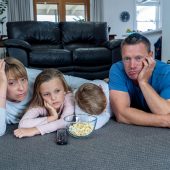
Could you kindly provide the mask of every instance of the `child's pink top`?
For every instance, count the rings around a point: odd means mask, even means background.
[[[40,131],[41,135],[45,135],[43,134],[48,133],[58,130],[57,129],[63,128],[65,127],[65,123],[63,118],[66,116],[74,113],[74,101],[73,94],[71,93],[67,93],[69,94],[66,94],[64,102],[60,109],[59,115],[60,113],[60,119],[57,120],[52,122],[48,122],[47,119],[48,114],[47,110],[43,107],[32,108],[26,112],[22,118],[19,123],[19,128],[30,128],[35,127]]]

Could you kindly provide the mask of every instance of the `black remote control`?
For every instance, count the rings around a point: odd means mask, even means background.
[[[68,142],[67,130],[64,128],[60,129],[58,129],[57,132],[57,139],[56,143],[59,145],[66,145]]]

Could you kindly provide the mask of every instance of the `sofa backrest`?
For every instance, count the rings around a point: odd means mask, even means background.
[[[33,47],[38,48],[43,46],[41,45],[55,45],[55,48],[64,48],[72,51],[73,50],[79,48],[100,47],[105,46],[105,42],[107,41],[107,23],[105,22],[60,22],[38,21],[19,21],[17,22],[8,22],[7,25],[7,30],[8,38],[11,39],[18,39],[23,40],[29,43]]]
[[[79,46],[79,48],[84,47],[88,47],[103,46],[103,45],[107,40],[107,23],[105,22],[61,22],[62,38],[63,46],[66,47],[66,46],[69,47],[69,44],[72,48],[75,44],[75,48],[77,48],[76,46]]]
[[[8,38],[11,39],[20,39],[28,42],[32,45],[33,44],[54,44],[56,45],[61,44],[61,32],[59,28],[59,23],[50,22],[46,21],[20,21],[16,22],[8,22],[7,25],[7,30]]]

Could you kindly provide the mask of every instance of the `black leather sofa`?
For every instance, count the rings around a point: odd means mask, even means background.
[[[52,67],[57,68],[61,71],[66,74],[72,75],[89,79],[102,79],[108,77],[109,70],[113,62],[115,62],[120,59],[120,44],[121,40],[116,40],[108,41],[107,28],[107,22],[59,22],[57,23],[45,21],[24,21],[22,22],[7,22],[7,31],[8,39],[4,43],[7,49],[8,55],[14,57],[18,59],[27,67],[39,68],[40,69]]]

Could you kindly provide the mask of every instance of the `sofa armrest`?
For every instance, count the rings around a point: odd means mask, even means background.
[[[107,44],[106,42],[105,46],[112,51],[112,63],[115,63],[121,60],[121,45],[122,39],[112,39],[114,40],[107,41]]]
[[[108,41],[106,45],[106,47],[110,49],[111,50],[112,50],[118,47],[121,48],[121,45],[122,39],[114,39],[109,41]]]
[[[5,47],[9,48],[13,47],[11,48],[21,48],[26,50],[27,51],[31,51],[31,45],[27,42],[23,40],[15,39],[8,39],[4,41],[4,43]]]

